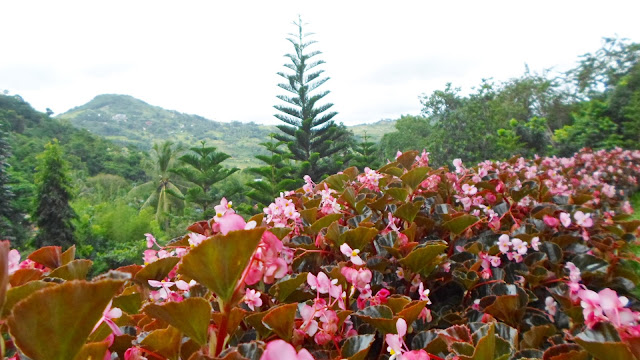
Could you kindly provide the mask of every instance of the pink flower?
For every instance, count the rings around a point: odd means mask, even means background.
[[[402,357],[403,360],[430,360],[430,356],[429,355],[424,349],[419,349],[421,350],[415,350],[409,351],[404,353]]]
[[[351,262],[355,265],[358,266],[364,265],[363,261],[358,254],[360,253],[360,249],[351,249],[349,245],[345,243],[340,246],[340,248],[341,252],[348,257],[350,257]]]
[[[531,241],[531,246],[535,251],[539,251],[539,247],[540,243],[539,237],[534,237]]]
[[[296,352],[295,348],[290,344],[283,340],[279,339],[278,340],[274,340],[268,343],[260,359],[261,360],[314,360],[313,356],[305,349],[301,349],[299,352]]]
[[[565,212],[561,212],[559,216],[561,222],[564,227],[569,227],[571,224],[571,218],[569,214]]]
[[[456,169],[456,173],[461,173],[464,171],[462,165],[463,167],[462,160],[458,158],[453,160],[453,165],[454,165]]]
[[[216,217],[221,217],[228,213],[232,214],[236,212],[230,208],[232,208],[232,202],[228,202],[225,197],[223,197],[219,205],[214,206],[214,208],[216,212]]]
[[[593,226],[593,220],[591,219],[591,215],[590,213],[586,214],[581,211],[576,211],[574,214],[574,219],[576,220],[576,224],[582,227],[589,227]]]
[[[198,245],[207,238],[205,235],[200,234],[191,232],[188,235],[189,238],[188,241],[191,247],[194,247]]]
[[[501,253],[505,254],[509,251],[511,243],[508,234],[504,234],[499,237],[498,242],[499,249]]]
[[[241,216],[234,213],[230,213],[226,212],[223,216],[217,216],[213,218],[216,224],[216,228],[224,235],[228,234],[229,231],[243,230],[247,224]]]
[[[13,273],[19,269],[20,269],[20,255],[18,251],[19,250],[13,249],[9,251],[8,256],[8,271],[9,275],[13,274]]]
[[[477,193],[477,189],[474,185],[464,184],[461,186],[463,193],[466,195],[474,195]]]
[[[158,260],[157,253],[157,251],[152,249],[148,249],[143,252],[143,260],[145,265],[149,264],[157,260]]]
[[[428,305],[432,304],[429,298],[430,290],[428,289],[424,289],[424,286],[422,282],[421,282],[419,286],[419,290],[418,291],[420,298],[421,301],[425,301],[426,300]]]
[[[260,292],[253,289],[248,289],[245,294],[244,299],[245,304],[253,311],[255,310],[255,307],[260,307],[263,303],[261,298],[261,294]]]
[[[317,288],[317,292],[321,294],[325,294],[329,293],[331,282],[327,276],[327,275],[322,272],[319,272],[317,277],[310,273],[308,273],[307,278],[307,282],[310,286],[312,290]]]
[[[346,280],[356,288],[361,291],[370,283],[372,278],[372,272],[368,269],[361,269],[357,270],[349,267],[343,267],[340,272],[345,276]]]
[[[318,322],[314,319],[316,312],[314,307],[304,304],[300,310],[301,315],[303,320],[300,330],[301,330],[310,336],[314,336],[318,329]]]
[[[514,251],[517,251],[518,254],[522,255],[526,254],[528,249],[527,246],[527,242],[523,242],[522,240],[515,238],[511,240]]]
[[[406,321],[402,318],[399,318],[396,323],[397,334],[386,334],[385,341],[388,345],[387,350],[391,355],[390,360],[396,359],[402,359],[402,353],[406,351],[403,348],[403,344],[405,348],[403,337],[406,335],[407,327]]]
[[[152,234],[150,233],[145,233],[147,244],[147,248],[151,248],[154,244],[160,248],[162,247],[158,245],[156,240]]]
[[[560,221],[556,218],[548,215],[544,215],[543,218],[544,223],[550,227],[555,228],[559,225]]]
[[[551,296],[547,296],[545,300],[545,309],[547,312],[552,322],[554,319],[554,317],[557,311],[557,303]]]
[[[118,318],[122,316],[122,310],[118,308],[111,308],[112,302],[111,300],[105,309],[101,318],[98,322],[93,328],[92,332],[96,330],[102,322],[105,322],[111,329],[113,333],[117,336],[123,335],[122,331],[119,328],[112,319]]]

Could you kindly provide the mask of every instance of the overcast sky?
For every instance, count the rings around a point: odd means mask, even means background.
[[[151,104],[220,121],[275,123],[276,94],[284,94],[276,85],[282,80],[276,73],[284,70],[284,54],[293,50],[286,35],[296,30],[292,23],[300,14],[317,43],[314,48],[324,53],[318,58],[327,61],[323,68],[331,79],[320,88],[332,92],[326,98],[339,113],[335,120],[350,125],[420,113],[419,95],[443,88],[448,81],[467,90],[485,78],[504,80],[522,75],[526,63],[534,72],[553,67],[563,71],[575,65],[579,55],[598,50],[602,37],[617,35],[640,43],[640,1],[440,1],[137,1],[0,1],[0,89],[21,96],[39,110],[50,108],[57,114],[83,104],[102,93],[129,94]]]

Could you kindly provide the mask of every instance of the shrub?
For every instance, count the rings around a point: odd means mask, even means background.
[[[74,260],[73,247],[63,253],[56,246],[39,249],[21,263],[6,242],[0,248],[0,262],[9,269],[0,279],[11,287],[0,295],[0,309],[12,341],[6,342],[8,356],[22,353],[32,359],[104,358],[106,351],[125,359],[273,359],[347,358],[352,359],[548,359],[589,358],[640,359],[640,304],[632,292],[640,279],[628,264],[637,260],[629,248],[636,240],[640,221],[630,219],[631,207],[626,199],[636,189],[640,168],[640,152],[618,150],[593,152],[585,149],[570,158],[515,158],[507,162],[484,162],[470,169],[456,159],[453,171],[428,167],[428,153],[406,152],[379,170],[366,169],[362,175],[353,167],[315,184],[307,177],[304,188],[280,195],[262,214],[244,221],[223,198],[212,220],[192,224],[184,237],[161,247],[149,233],[143,266],[135,265],[115,269],[88,281],[83,280],[91,264],[89,260]]]

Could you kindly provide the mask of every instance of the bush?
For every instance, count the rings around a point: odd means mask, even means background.
[[[471,169],[454,160],[454,170],[429,168],[427,153],[405,152],[392,163],[360,175],[354,167],[314,184],[308,177],[304,188],[281,195],[262,214],[245,221],[223,200],[212,220],[192,224],[184,237],[161,247],[149,233],[143,266],[136,265],[119,268],[84,282],[91,262],[73,259],[73,248],[62,254],[56,246],[39,249],[21,263],[5,242],[0,248],[0,262],[8,263],[10,276],[0,276],[11,288],[0,299],[7,302],[2,314],[13,342],[7,341],[7,354],[21,353],[33,359],[103,358],[107,351],[126,359],[257,359],[364,358],[427,359],[512,359],[589,358],[640,359],[640,304],[632,292],[640,280],[628,264],[637,259],[629,249],[636,241],[640,221],[630,219],[629,195],[636,190],[640,167],[640,152],[618,150],[593,152],[585,149],[570,158],[515,158],[507,162],[484,162]]]

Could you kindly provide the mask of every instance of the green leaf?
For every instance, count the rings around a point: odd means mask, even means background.
[[[465,231],[465,230],[479,222],[481,220],[477,217],[469,214],[463,214],[465,215],[458,216],[442,224],[442,226],[446,229],[450,230],[453,234],[459,235]]]
[[[181,331],[202,346],[207,343],[208,328],[212,310],[209,302],[202,298],[188,298],[180,302],[167,302],[161,305],[150,303],[143,308],[143,312],[151,317],[163,320]]]
[[[495,301],[484,309],[485,312],[512,326],[517,327],[520,319],[523,313],[524,309],[520,307],[520,300],[518,295],[504,295],[496,297]]]
[[[57,246],[47,246],[39,249],[30,254],[27,258],[45,266],[51,269],[56,269],[62,265],[62,258],[61,247]]]
[[[349,176],[344,174],[336,174],[330,176],[326,178],[323,182],[327,183],[330,187],[331,188],[341,193],[344,189],[344,183],[349,181]],[[322,189],[325,187],[321,187]]]
[[[75,357],[74,360],[84,360],[91,359],[89,360],[95,359],[97,360],[104,359],[107,349],[108,351],[109,343],[105,341],[100,342],[94,342],[85,344],[80,351]]]
[[[416,300],[406,305],[403,310],[396,314],[405,319],[406,323],[409,325],[413,323],[419,316],[421,312],[429,302],[425,300],[421,301]]]
[[[410,223],[414,220],[416,216],[419,212],[423,204],[422,200],[417,202],[413,203],[408,202],[398,207],[394,214],[395,217],[398,217]]]
[[[5,308],[3,309],[1,318],[4,318],[9,315],[14,305],[18,303],[21,300],[27,297],[33,293],[39,290],[49,287],[55,286],[55,283],[42,281],[36,280],[38,281],[32,281],[20,286],[10,288],[6,293],[6,297]]]
[[[292,228],[284,227],[273,227],[268,230],[268,231],[272,233],[274,235],[280,240],[284,239],[293,229]]]
[[[352,360],[364,360],[366,357],[373,342],[375,338],[371,333],[366,335],[359,335],[350,337],[346,340],[342,346],[341,351],[341,358]]]
[[[169,328],[155,330],[142,340],[140,344],[143,347],[172,360],[177,360],[179,353],[182,337],[179,330],[171,326],[167,327]]]
[[[413,272],[418,273],[428,266],[438,255],[442,254],[447,247],[447,245],[443,244],[434,244],[430,245],[427,245],[423,247],[417,248],[410,252],[406,257],[402,258],[399,262],[405,267],[409,269]]]
[[[35,292],[14,306],[12,313],[8,320],[10,332],[17,346],[24,354],[33,359],[67,360],[73,359],[83,346],[94,326],[100,319],[107,305],[122,286],[123,281],[104,280],[96,282],[72,281]]]
[[[323,228],[328,227],[332,223],[342,218],[344,216],[341,214],[330,214],[323,217],[316,221],[308,228],[308,232],[312,235],[315,235],[320,232]]]
[[[398,167],[399,163],[397,162],[393,162],[381,167],[378,171],[378,172],[391,175],[398,177],[402,176],[404,172],[403,169],[402,169]]]
[[[52,271],[48,276],[53,277],[61,278],[65,280],[82,280],[86,279],[86,277],[93,263],[92,261],[88,260],[81,259],[71,261],[64,265]]]
[[[522,341],[520,343],[520,349],[526,349],[528,348],[537,349],[542,347],[542,345],[547,338],[553,336],[556,332],[556,327],[552,324],[542,325],[534,326],[524,333],[522,337]]]
[[[159,259],[147,265],[135,274],[134,281],[135,281],[144,286],[151,289],[155,289],[148,284],[148,280],[154,280],[161,281],[166,278],[169,273],[175,266],[179,262],[180,258],[176,257],[167,257],[165,258]]]
[[[574,337],[574,341],[584,348],[590,354],[594,357],[600,359],[636,359],[626,345],[622,343],[618,334],[614,327],[609,323],[600,322],[592,329],[587,329]]]
[[[287,302],[288,298],[293,294],[299,292],[299,288],[302,284],[306,283],[307,277],[308,272],[305,272],[294,275],[288,275],[281,279],[270,287],[269,294],[273,296],[280,302]],[[313,299],[313,294],[302,293],[309,296]],[[304,299],[296,299],[292,301],[298,302]]]
[[[375,327],[383,333],[387,333],[396,334],[397,332],[396,323],[399,317],[394,317],[391,309],[384,305],[376,305],[367,307],[353,314],[365,322]]]
[[[260,338],[264,338],[270,334],[271,330],[263,324],[262,320],[268,312],[264,311],[265,312],[254,313],[245,317],[245,322],[250,326],[256,330]]]
[[[229,303],[244,271],[248,265],[259,243],[265,228],[256,228],[251,230],[230,231],[227,235],[220,234],[206,239],[183,257],[178,272],[204,285],[216,294],[225,304]]]
[[[475,350],[473,356],[469,357],[465,356],[460,356],[460,360],[494,360],[494,357],[496,348],[495,327],[495,323],[491,323],[484,326],[478,330],[474,334],[474,339],[477,335],[479,338],[476,343]]]
[[[113,307],[117,307],[129,314],[133,315],[138,313],[142,305],[142,301],[141,294],[137,293],[131,293],[131,294],[116,296],[113,300]]]
[[[291,339],[294,326],[295,315],[298,305],[297,303],[292,303],[273,308],[263,317],[262,322],[266,327],[273,331],[282,339],[288,341]]]
[[[393,198],[397,200],[402,202],[406,201],[409,194],[409,193],[406,189],[398,188],[389,188],[384,192]]]
[[[337,245],[341,245],[346,242],[352,249],[358,249],[362,250],[368,245],[369,245],[378,233],[378,230],[374,228],[360,227],[356,227],[358,228],[348,230],[341,234],[337,243]]]
[[[427,177],[427,175],[431,169],[427,167],[416,167],[400,177],[405,187],[407,187],[412,194]]]
[[[558,360],[588,360],[588,353],[582,349],[579,345],[575,344],[560,344],[551,347],[545,350],[542,357],[543,359]]]

